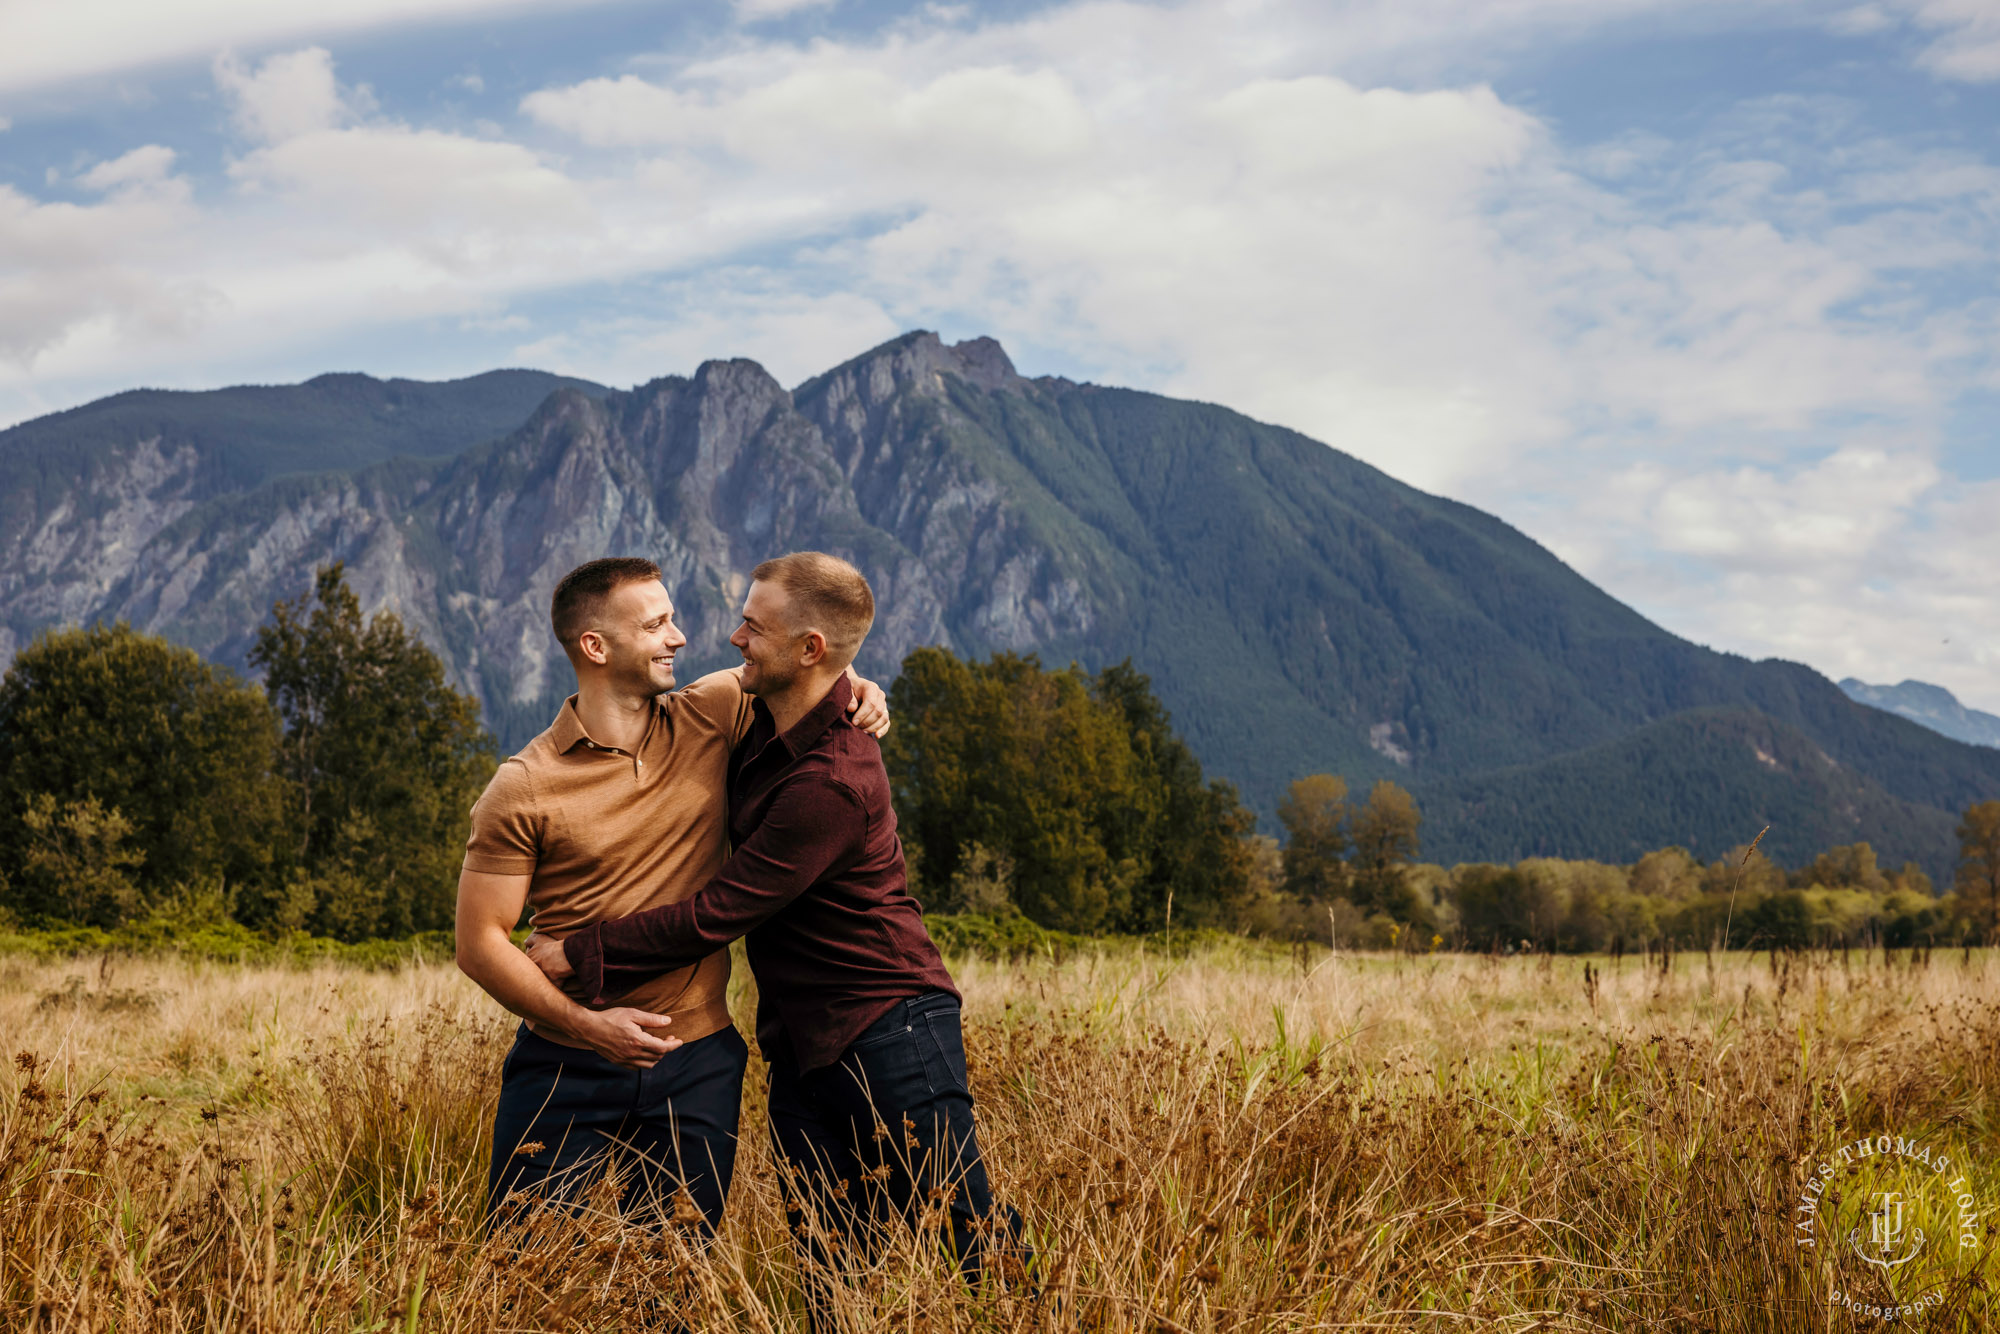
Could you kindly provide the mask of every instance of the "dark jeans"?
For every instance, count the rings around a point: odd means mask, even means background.
[[[993,1224],[994,1204],[976,1136],[957,999],[934,992],[901,1001],[869,1028],[832,1065],[803,1073],[788,1058],[773,1062],[770,1072],[769,1119],[775,1148],[786,1168],[788,1213],[795,1236],[806,1238],[814,1259],[829,1265],[820,1230],[809,1226],[802,1206],[809,1201],[850,1247],[871,1254],[889,1224],[899,1218],[913,1220],[926,1201],[945,1199],[953,1253],[968,1275],[980,1268],[983,1234]],[[999,1222],[1010,1242],[1019,1243],[1021,1221],[1011,1208]]]
[[[504,1064],[495,1127],[488,1199],[489,1222],[509,1196],[556,1199],[573,1205],[616,1154],[628,1175],[620,1200],[621,1213],[629,1220],[657,1227],[676,1218],[676,1195],[683,1190],[699,1212],[702,1231],[711,1237],[719,1222],[734,1165],[741,1088],[749,1053],[743,1037],[732,1027],[682,1045],[644,1071],[623,1068],[592,1052],[540,1038],[522,1027]],[[678,1222],[695,1222],[683,1202]]]

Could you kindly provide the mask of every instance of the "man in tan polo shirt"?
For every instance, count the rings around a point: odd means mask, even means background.
[[[561,1192],[585,1184],[615,1144],[624,1146],[629,1172],[622,1202],[628,1217],[700,1221],[712,1233],[729,1186],[747,1048],[726,1010],[729,957],[723,949],[591,1009],[557,990],[509,939],[526,905],[537,932],[557,939],[590,923],[693,895],[722,867],[727,855],[725,799],[729,753],[751,720],[738,669],[711,674],[672,694],[674,654],[686,643],[655,564],[633,557],[590,561],[564,577],[552,597],[551,622],[575,669],[578,687],[548,729],[500,766],[474,808],[458,896],[457,955],[460,968],[524,1023],[503,1066],[489,1185],[489,1213],[516,1191]],[[878,735],[888,727],[882,691],[861,681],[853,721]]]

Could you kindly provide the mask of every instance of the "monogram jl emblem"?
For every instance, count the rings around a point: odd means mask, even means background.
[[[1878,1253],[1870,1256],[1859,1241],[1859,1228],[1850,1231],[1850,1245],[1856,1255],[1868,1264],[1888,1268],[1903,1264],[1915,1257],[1923,1245],[1924,1235],[1921,1229],[1914,1229],[1910,1250],[1899,1258],[1889,1259],[1890,1251],[1896,1246],[1904,1231],[1904,1201],[1901,1192],[1887,1191],[1877,1195],[1878,1209],[1869,1215],[1871,1223],[1871,1244]]]

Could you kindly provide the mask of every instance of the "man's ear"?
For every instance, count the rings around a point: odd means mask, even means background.
[[[584,659],[596,665],[604,665],[608,656],[608,645],[602,635],[594,630],[586,630],[579,635],[578,642],[579,652]]]
[[[819,630],[808,630],[801,637],[800,664],[807,667],[816,666],[826,658],[829,650],[825,636]]]

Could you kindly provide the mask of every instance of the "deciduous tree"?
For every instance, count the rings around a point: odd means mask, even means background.
[[[64,915],[89,898],[93,921],[117,917],[174,888],[216,883],[249,892],[272,876],[271,849],[279,814],[272,777],[278,722],[262,691],[187,649],[121,624],[48,630],[22,650],[0,683],[0,862],[18,888],[49,879],[63,860],[87,847],[118,847],[92,876],[105,892],[47,899],[31,913]],[[113,890],[128,881],[133,893]]]
[[[1293,781],[1276,811],[1287,837],[1283,853],[1283,884],[1286,891],[1309,903],[1323,903],[1347,895],[1353,879],[1347,859],[1349,807],[1346,780],[1330,774],[1315,774]]]
[[[1401,922],[1425,925],[1431,916],[1406,883],[1404,871],[1419,850],[1420,811],[1411,795],[1398,784],[1382,779],[1372,787],[1368,801],[1352,819],[1353,883],[1349,894],[1356,906],[1365,912],[1383,912]]]
[[[2000,934],[2000,801],[1987,801],[1967,808],[1957,831],[1961,846],[1961,856],[1956,881],[1960,901],[1982,939],[1990,943]]]
[[[898,723],[883,745],[905,844],[921,864],[928,892],[939,897],[978,881],[991,900],[990,868],[1000,856],[1011,866],[1012,900],[1026,916],[1043,925],[1076,931],[1151,929],[1163,924],[1170,901],[1176,921],[1220,921],[1247,892],[1252,854],[1246,840],[1253,821],[1228,784],[1207,782],[1143,677],[1124,663],[1090,678],[1077,668],[1046,671],[1035,658],[1002,653],[985,662],[967,662],[941,648],[922,648],[908,656],[890,695]]]

